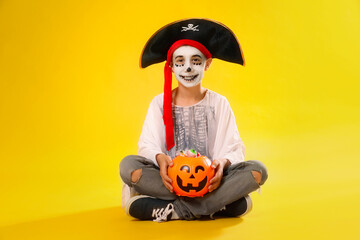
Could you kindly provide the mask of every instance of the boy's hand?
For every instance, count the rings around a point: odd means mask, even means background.
[[[223,174],[223,170],[232,164],[226,159],[214,159],[211,165],[211,167],[215,169],[215,173],[214,177],[210,180],[210,184],[208,188],[209,190],[209,192],[211,192],[218,188],[221,182],[221,181]]]
[[[160,175],[165,186],[170,192],[173,192],[172,181],[168,175],[167,171],[168,167],[168,166],[172,166],[173,164],[171,157],[167,155],[161,153],[156,156],[156,160],[160,168]]]

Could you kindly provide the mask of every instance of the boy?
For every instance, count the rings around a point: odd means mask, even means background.
[[[258,161],[244,161],[244,146],[239,135],[234,115],[226,98],[210,90],[203,88],[201,83],[205,71],[209,69],[213,57],[244,65],[243,55],[239,44],[234,34],[225,26],[220,23],[206,19],[188,19],[169,24],[155,33],[146,44],[141,57],[141,68],[166,60],[164,71],[165,79],[164,93],[157,96],[152,100],[146,117],[138,144],[139,150],[138,155],[125,156],[120,165],[120,175],[127,186],[140,195],[131,194],[128,200],[124,194],[126,213],[134,217],[143,220],[165,221],[172,219],[184,219],[189,220],[196,219],[202,216],[212,216],[219,214],[232,217],[244,215],[251,209],[252,205],[249,193],[259,188],[267,180],[267,171],[264,165]],[[178,197],[174,194],[170,179],[167,174],[167,168],[172,165],[172,160],[179,150],[194,149],[211,160],[216,175],[210,180],[209,192],[204,197],[198,198]],[[172,90],[171,86],[172,71],[178,81],[178,87]]]

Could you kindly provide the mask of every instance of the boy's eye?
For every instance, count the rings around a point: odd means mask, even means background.
[[[197,58],[193,58],[195,59],[192,59],[192,63],[197,65],[201,65],[202,62],[201,59]]]

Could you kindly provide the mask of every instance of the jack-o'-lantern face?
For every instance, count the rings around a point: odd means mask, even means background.
[[[203,156],[197,157],[192,157],[178,156],[173,159],[173,166],[168,168],[168,176],[172,179],[172,183],[175,193],[180,196],[186,196],[191,197],[202,196],[208,192],[209,181],[213,177],[215,173],[214,169],[210,167],[211,161],[207,157]]]

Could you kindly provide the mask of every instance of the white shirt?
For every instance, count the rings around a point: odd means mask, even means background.
[[[208,89],[204,98],[199,102],[194,105],[182,107],[173,104],[173,117],[175,141],[175,146],[169,151],[166,150],[166,145],[165,126],[163,122],[163,93],[154,97],[150,104],[145,120],[140,138],[138,144],[139,149],[137,154],[153,161],[155,165],[158,165],[155,158],[157,154],[162,153],[166,154],[174,158],[177,152],[181,150],[194,149],[202,155],[207,156],[210,160],[224,158],[229,160],[232,164],[244,161],[245,149],[244,145],[239,135],[234,115],[229,103],[225,97]]]

